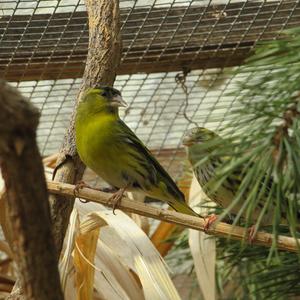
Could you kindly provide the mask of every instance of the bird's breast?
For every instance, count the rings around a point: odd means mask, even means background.
[[[94,171],[98,175],[110,184],[116,187],[120,188],[124,186],[124,181],[121,174],[121,165],[124,158],[118,142],[117,137],[114,119],[109,117],[90,118],[81,124],[76,124],[76,144],[78,153],[81,159],[85,164],[88,167]]]

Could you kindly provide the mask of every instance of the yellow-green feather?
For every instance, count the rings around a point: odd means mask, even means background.
[[[221,207],[226,208],[232,205],[232,203],[236,196],[239,188],[243,180],[243,168],[241,167],[234,170],[222,183],[217,189],[211,188],[214,186],[209,184],[215,179],[217,168],[221,167],[227,163],[231,158],[227,156],[216,157],[212,156],[203,164],[199,165],[199,162],[206,158],[218,147],[223,147],[224,142],[216,144],[211,147],[204,148],[202,144],[207,143],[208,146],[214,139],[220,139],[222,138],[215,133],[205,128],[195,128],[190,130],[189,135],[189,139],[194,142],[188,147],[188,158],[193,168],[196,177],[200,185],[209,198]],[[274,207],[271,207],[265,215],[262,221],[263,225],[270,225],[273,219]],[[251,218],[254,222],[260,215],[264,201],[253,210]],[[243,204],[240,200],[236,205],[231,208],[230,212],[234,214],[238,214]],[[245,191],[244,198],[246,199],[248,191]],[[242,215],[245,216],[245,211]],[[269,184],[271,184],[270,180]]]
[[[84,96],[83,100],[79,105],[75,123],[77,150],[82,161],[97,174],[110,184],[118,188],[122,188],[126,187],[130,190],[137,189],[141,189],[146,195],[166,202],[178,211],[196,216],[198,215],[185,203],[183,194],[179,190],[175,183],[143,144],[130,129],[119,118],[117,109],[110,106],[108,100],[104,97],[102,97],[99,89],[90,89]]]

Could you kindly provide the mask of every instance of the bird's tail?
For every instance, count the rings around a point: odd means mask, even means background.
[[[175,202],[169,203],[169,204],[175,211],[186,214],[193,216],[199,217],[199,215],[191,208],[184,202],[181,202],[177,201]]]

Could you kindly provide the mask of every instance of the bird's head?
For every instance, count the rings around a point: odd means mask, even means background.
[[[182,143],[186,148],[188,158],[192,166],[197,166],[202,159],[205,158],[211,157],[212,152],[218,147],[222,144],[222,140],[219,135],[210,130],[206,128],[200,127],[196,127],[191,129],[186,132],[183,138]],[[201,168],[207,167],[207,163],[211,164],[211,159],[208,163],[206,160],[206,165],[202,165]]]
[[[196,127],[187,131],[184,136],[182,142],[182,144],[186,146],[186,147],[190,147],[194,145],[197,145],[209,142],[210,141],[217,137],[218,137],[218,135],[212,131],[206,128],[200,127]]]
[[[112,112],[116,111],[117,112],[119,107],[126,107],[127,105],[125,101],[122,98],[120,91],[114,88],[106,86],[102,86],[104,87],[99,87],[91,88],[85,91],[83,95],[81,103],[83,105],[96,112],[98,111],[105,110],[112,111]]]

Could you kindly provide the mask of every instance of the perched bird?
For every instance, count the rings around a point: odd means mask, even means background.
[[[171,178],[146,147],[126,124],[120,119],[118,111],[119,107],[126,106],[119,91],[110,87],[96,87],[89,89],[85,92],[79,105],[75,121],[76,141],[77,150],[82,161],[97,174],[108,183],[114,187],[119,188],[118,192],[114,193],[111,199],[115,206],[122,197],[125,191],[139,191],[150,197],[166,202],[176,211],[194,216],[198,216],[185,202],[184,195],[178,188]]]
[[[222,208],[226,208],[231,205],[243,180],[242,173],[243,173],[241,169],[237,169],[231,174],[216,189],[212,189],[212,186],[208,184],[215,178],[217,168],[218,168],[228,161],[229,157],[227,156],[218,157],[211,154],[216,147],[222,147],[224,143],[223,139],[214,132],[202,127],[197,127],[187,131],[182,141],[182,143],[186,146],[188,159],[192,166],[195,175],[200,185],[207,196]],[[263,207],[263,203],[258,203],[257,207],[254,210],[252,216],[252,221],[256,221],[260,214]],[[263,219],[263,224],[272,224],[273,212],[271,208],[265,215]],[[218,218],[213,214],[206,219],[206,230]],[[243,204],[240,200],[230,211],[231,213],[238,214]],[[199,163],[203,158],[207,158],[203,164],[199,165]],[[206,143],[207,147],[202,146]]]

